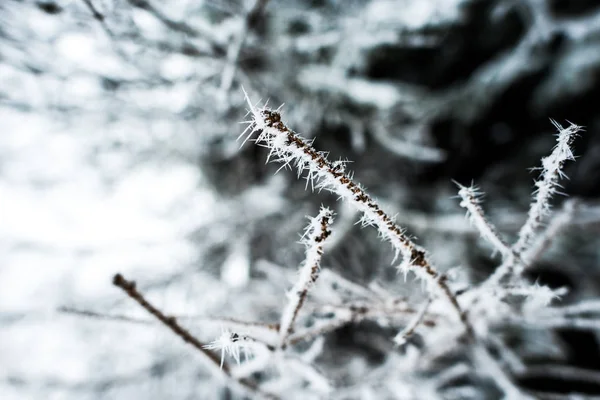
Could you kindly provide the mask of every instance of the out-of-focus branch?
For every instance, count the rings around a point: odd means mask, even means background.
[[[211,31],[198,26],[192,26],[182,21],[176,21],[167,16],[167,15],[149,1],[147,0],[128,0],[131,5],[144,10],[148,12],[156,18],[167,27],[172,30],[193,37],[201,37],[209,42],[214,53],[218,55],[224,54],[225,52],[222,46]]]
[[[245,391],[257,396],[272,399],[277,398],[270,394],[262,392],[255,384],[248,380],[244,379],[238,380],[232,377],[230,367],[226,364],[222,363],[219,357],[206,349],[207,344],[201,342],[186,329],[179,324],[175,317],[166,315],[150,303],[136,288],[135,282],[126,280],[121,274],[116,274],[113,278],[113,284],[121,289],[147,311],[155,317],[184,341],[192,346],[202,354],[208,361],[216,366],[216,369],[222,371],[229,381],[235,383]]]
[[[223,71],[220,87],[221,99],[224,101],[233,82],[240,54],[244,45],[248,33],[263,12],[269,0],[256,0],[253,7],[247,14],[242,28],[229,47],[227,53],[227,59],[225,67]]]
[[[187,330],[180,325],[178,323],[175,317],[167,316],[147,301],[143,295],[138,291],[137,291],[135,282],[126,280],[121,274],[116,274],[113,279],[113,284],[123,290],[128,296],[134,300],[147,311],[170,329],[185,342],[188,343],[194,347],[211,361],[217,365],[220,365],[220,359],[215,355],[205,349],[206,344],[201,342]],[[228,366],[224,365],[222,369],[226,373],[230,372]]]

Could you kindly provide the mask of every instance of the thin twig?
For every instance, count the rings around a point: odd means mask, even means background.
[[[121,274],[116,274],[113,279],[113,284],[123,290],[131,298],[170,329],[185,342],[193,346],[210,360],[218,366],[220,363],[220,358],[203,347],[207,345],[201,342],[186,329],[179,325],[175,317],[165,315],[145,299],[145,298],[141,293],[137,291],[135,282],[126,280]],[[222,369],[225,373],[229,374],[229,367],[225,364]]]
[[[565,177],[563,170],[564,162],[575,159],[571,147],[577,133],[584,128],[571,123],[569,127],[563,128],[558,122],[550,120],[559,132],[557,136],[557,144],[550,155],[542,159],[542,164],[540,177],[535,183],[536,189],[534,198],[530,206],[526,222],[520,229],[517,242],[511,248],[514,254],[518,255],[519,259],[506,259],[486,281],[484,285],[492,286],[498,283],[506,276],[517,278],[521,276],[527,266],[520,256],[534,245],[536,238],[540,237],[538,231],[541,227],[544,219],[550,212],[550,200],[559,188],[558,180]]]
[[[275,346],[278,339],[279,323],[271,324],[258,322],[238,320],[233,318],[201,315],[193,315],[177,314],[179,315],[170,315],[178,320],[199,321],[210,324],[218,324],[222,327],[233,330],[245,330],[261,338],[256,340],[258,340],[269,346]],[[107,321],[123,322],[142,325],[149,325],[156,324],[154,320],[139,318],[121,314],[111,314],[65,306],[57,308],[57,312],[83,317]]]
[[[178,336],[185,342],[191,345],[203,355],[208,360],[224,373],[229,380],[238,384],[246,391],[264,398],[275,399],[274,395],[262,392],[253,382],[245,379],[236,379],[232,377],[230,368],[227,364],[221,363],[221,359],[216,355],[205,348],[206,344],[201,342],[186,329],[179,325],[175,317],[166,315],[150,303],[136,288],[135,282],[126,280],[121,274],[116,274],[113,278],[113,284],[121,289],[147,311],[161,322]]]
[[[155,323],[150,320],[137,318],[124,315],[116,314],[105,314],[89,310],[84,310],[66,306],[58,307],[58,312],[85,317],[109,321],[127,322],[130,323],[144,325],[149,325]]]
[[[279,344],[281,348],[285,348],[285,343],[287,338],[293,331],[295,321],[308,295],[308,291],[317,280],[320,272],[320,265],[324,244],[331,233],[329,227],[332,222],[333,214],[328,208],[322,207],[317,217],[311,218],[311,222],[306,231],[304,240],[307,247],[306,252],[306,259],[303,266],[301,267],[299,276],[289,294],[289,300],[282,314],[279,333],[280,333],[280,340]]]
[[[250,29],[264,10],[269,0],[256,0],[253,7],[247,14],[242,29],[237,34],[227,51],[226,60],[226,64],[223,71],[220,87],[221,95],[223,100],[225,99],[234,79],[239,58]]]
[[[499,251],[502,255],[504,260],[512,256],[512,251],[510,245],[504,239],[493,224],[486,218],[481,203],[481,193],[478,188],[472,185],[468,187],[455,182],[459,189],[458,193],[462,200],[460,206],[467,209],[471,223],[475,226],[480,233],[482,237],[492,244],[495,250]]]

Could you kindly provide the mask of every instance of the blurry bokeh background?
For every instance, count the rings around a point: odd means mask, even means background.
[[[250,143],[237,142],[247,109],[241,86],[254,102],[282,108],[286,123],[335,158],[349,159],[356,178],[431,252],[441,271],[461,265],[477,282],[494,270],[494,260],[459,208],[454,181],[478,184],[486,194],[485,208],[504,234],[512,236],[526,214],[535,175],[530,172],[552,148],[555,130],[549,118],[587,128],[574,145],[578,161],[567,165],[564,192],[589,204],[587,222],[598,220],[594,202],[600,194],[600,6],[595,0],[306,0],[302,1],[182,0],[2,0],[0,6],[0,399],[181,399],[229,397],[197,360],[197,355],[162,327],[93,318],[60,311],[65,308],[145,316],[110,283],[114,272],[124,273],[165,311],[193,316],[217,315],[264,321],[277,321],[282,300],[304,251],[297,242],[309,215],[316,215],[320,203],[332,206],[339,213],[335,239],[325,259],[327,267],[358,283],[379,282],[409,295],[413,292],[391,268],[392,251],[371,232],[353,224],[359,218],[328,193],[311,193],[296,173],[265,162],[267,151]],[[598,224],[586,223],[585,228],[573,226],[532,272],[532,280],[571,288],[570,299],[600,295]],[[326,339],[346,370],[330,368],[341,387],[369,368],[381,364],[392,347],[389,332],[368,325],[342,329]],[[600,370],[599,342],[595,332],[558,332],[565,350],[558,358],[570,365]],[[204,341],[213,340],[220,327],[190,318],[187,325]],[[553,390],[542,376],[522,381],[541,390]],[[600,385],[577,389],[600,396]]]

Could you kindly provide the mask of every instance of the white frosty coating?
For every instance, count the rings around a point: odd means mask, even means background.
[[[240,364],[242,352],[247,359],[253,352],[253,347],[257,346],[262,347],[263,345],[244,335],[240,335],[227,330],[226,330],[215,340],[207,345],[203,346],[203,348],[213,350],[221,350],[221,362],[220,367],[223,368],[225,354],[227,354],[234,358],[237,364]]]
[[[482,237],[491,243],[496,250],[500,251],[504,259],[510,256],[512,252],[510,247],[502,238],[495,228],[485,217],[484,212],[480,205],[480,193],[475,186],[466,187],[459,184],[458,185],[460,189],[458,193],[462,200],[460,206],[467,209],[470,220],[480,233]]]
[[[558,179],[565,177],[562,169],[564,162],[568,160],[575,160],[570,145],[574,138],[576,133],[582,130],[582,127],[572,124],[568,128],[563,128],[558,122],[551,120],[553,124],[559,131],[557,139],[557,143],[551,155],[542,159],[542,171],[540,179],[535,182],[536,190],[536,194],[529,211],[527,221],[520,231],[518,240],[512,248],[520,255],[531,243],[535,236],[536,230],[540,227],[542,220],[550,211],[550,200],[553,194],[557,192],[558,184]]]
[[[501,318],[512,313],[508,303],[503,300],[510,296],[524,298],[522,306],[524,312],[529,313],[539,313],[548,307],[554,299],[558,299],[567,293],[567,289],[563,288],[554,289],[534,283],[535,284],[521,284],[514,286],[503,287],[484,285],[471,293],[471,300],[476,300],[478,302],[469,308],[472,314],[476,308],[486,314],[486,318],[481,318],[480,322],[486,326],[497,317]]]
[[[559,186],[558,180],[564,176],[562,169],[564,162],[568,160],[575,160],[570,145],[574,138],[576,133],[582,130],[581,126],[573,124],[566,128],[562,127],[558,122],[550,120],[559,131],[555,148],[549,156],[542,159],[542,172],[540,178],[535,182],[536,190],[536,195],[530,207],[527,220],[520,230],[517,242],[511,247],[512,251],[518,258],[512,257],[505,258],[503,262],[487,280],[483,286],[494,286],[509,274],[520,275],[525,267],[522,255],[527,256],[528,250],[536,246],[537,232],[541,226],[544,217],[550,213],[550,199]]]
[[[559,299],[568,292],[566,288],[551,289],[549,286],[542,286],[537,283],[530,286],[519,288],[511,288],[507,289],[507,294],[518,296],[522,296],[526,298],[523,308],[527,311],[535,312],[545,308],[550,305],[554,299]]]
[[[318,165],[309,155],[305,153],[303,148],[299,147],[294,143],[289,143],[285,133],[276,128],[268,126],[265,120],[266,116],[263,112],[267,109],[258,110],[250,104],[252,113],[254,118],[249,127],[242,135],[248,132],[248,138],[255,132],[259,132],[256,142],[270,149],[268,161],[275,155],[275,162],[281,162],[286,166],[295,161],[299,176],[306,170],[310,180],[318,182],[317,189],[326,189],[339,195],[339,200],[346,200],[350,202],[364,214],[361,222],[365,225],[373,225],[379,228],[380,234],[392,243],[395,250],[395,259],[401,252],[404,257],[410,258],[412,250],[411,244],[406,236],[399,236],[391,232],[387,222],[379,216],[363,201],[354,201],[355,195],[350,186],[331,174],[329,170]],[[319,153],[319,155],[325,158],[327,154]],[[304,141],[306,145],[311,146],[310,142]],[[364,192],[358,183],[357,188]]]
[[[426,252],[414,243],[409,238],[365,191],[359,184],[353,182],[350,175],[340,172],[331,161],[327,160],[327,154],[314,150],[310,143],[289,131],[281,121],[279,113],[265,108],[258,109],[252,105],[246,92],[244,91],[252,116],[248,127],[239,137],[246,135],[245,141],[249,140],[254,133],[258,133],[255,142],[270,149],[268,160],[272,158],[286,166],[295,163],[299,175],[307,169],[309,178],[317,183],[316,188],[319,190],[326,189],[338,195],[340,200],[346,201],[354,205],[362,214],[361,222],[365,225],[372,225],[376,227],[382,237],[391,243],[395,251],[394,261],[400,253],[404,259],[398,269],[405,274],[411,271],[427,284],[427,290],[431,293],[437,290],[446,298],[469,332],[473,332],[454,295],[427,258]]]
[[[321,207],[319,214],[315,218],[311,218],[308,226],[302,238],[302,242],[306,245],[306,258],[302,266],[299,271],[299,275],[293,287],[287,295],[288,301],[282,314],[280,326],[280,346],[284,345],[286,339],[292,331],[294,322],[301,308],[309,290],[317,279],[319,274],[321,258],[323,251],[323,245],[329,234],[328,226],[332,223],[333,213],[329,208]]]
[[[249,322],[235,319],[209,316],[200,318],[190,317],[196,321],[201,321],[205,324],[218,324],[223,330],[235,332],[244,332],[244,334],[253,338],[257,338],[257,341],[265,345],[274,346],[278,343],[278,331],[275,325],[270,325],[266,324]]]

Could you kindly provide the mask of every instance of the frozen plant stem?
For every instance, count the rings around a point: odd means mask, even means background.
[[[514,250],[520,254],[530,245],[535,236],[536,231],[541,225],[543,218],[550,213],[550,200],[553,194],[556,193],[558,186],[558,180],[564,176],[562,169],[566,161],[575,159],[570,147],[576,135],[582,128],[572,123],[569,127],[564,128],[557,122],[552,120],[552,122],[559,132],[557,136],[557,143],[551,155],[542,159],[542,172],[539,179],[535,184],[537,192],[528,214],[528,219],[519,232],[519,238],[517,242],[514,246]]]
[[[460,206],[467,209],[472,224],[477,228],[481,235],[483,237],[493,245],[494,249],[499,251],[505,259],[512,255],[512,251],[510,247],[500,235],[494,226],[485,217],[484,212],[480,204],[480,193],[475,186],[466,187],[457,183],[460,192],[458,193],[462,200]]]
[[[323,246],[326,239],[330,236],[331,232],[328,228],[332,222],[333,213],[330,209],[322,207],[317,217],[311,219],[311,221],[304,235],[303,240],[306,246],[306,258],[304,263],[299,272],[299,276],[295,284],[288,295],[289,300],[283,311],[280,326],[280,340],[279,347],[285,348],[287,339],[293,331],[294,323],[304,303],[310,288],[317,280],[320,272],[320,264],[323,252]]]
[[[137,290],[135,282],[126,280],[121,274],[116,274],[113,278],[113,285],[120,288],[131,298],[157,319],[185,342],[191,345],[197,350],[213,365],[224,374],[228,381],[243,391],[257,397],[268,399],[275,399],[278,397],[262,392],[253,382],[243,379],[236,379],[232,377],[230,367],[226,364],[222,364],[219,357],[206,349],[207,345],[201,342],[186,329],[180,325],[174,317],[166,315],[154,306]]]
[[[259,133],[254,140],[259,144],[270,149],[269,158],[275,157],[275,161],[283,163],[285,167],[294,162],[300,175],[306,169],[308,174],[307,179],[317,182],[317,190],[326,189],[338,195],[339,199],[350,202],[362,215],[361,222],[365,225],[375,225],[382,236],[391,243],[395,251],[395,258],[401,253],[403,260],[398,269],[405,274],[412,270],[418,278],[427,282],[429,292],[436,290],[447,299],[451,306],[455,310],[469,337],[475,339],[474,332],[466,314],[462,311],[457,299],[447,284],[446,279],[432,265],[425,251],[414,243],[409,238],[381,208],[375,200],[370,197],[360,185],[352,181],[351,176],[344,172],[343,164],[329,161],[326,154],[313,149],[312,145],[291,130],[282,122],[279,112],[265,108],[256,109],[245,94],[253,117],[242,135],[247,134],[246,140],[250,139],[254,133]]]
[[[551,208],[550,201],[560,186],[558,180],[566,176],[563,171],[564,162],[575,159],[570,147],[577,134],[583,127],[573,124],[566,128],[562,127],[558,122],[550,120],[559,132],[557,136],[557,144],[550,155],[542,159],[542,164],[540,177],[535,183],[536,189],[535,196],[531,204],[526,222],[519,231],[518,240],[512,247],[513,252],[520,259],[505,259],[501,266],[486,280],[486,285],[494,285],[500,282],[503,278],[508,276],[512,278],[520,277],[527,266],[521,259],[523,253],[527,253],[535,244],[544,218],[549,214]]]
[[[219,359],[216,355],[204,349],[205,345],[199,341],[188,331],[177,323],[176,318],[168,316],[164,314],[145,299],[145,297],[139,292],[137,290],[135,282],[126,280],[121,274],[116,274],[113,279],[113,284],[122,289],[125,293],[156,318],[175,333],[175,334],[194,347],[214,363],[220,365]],[[221,367],[225,373],[229,373],[227,365]]]

